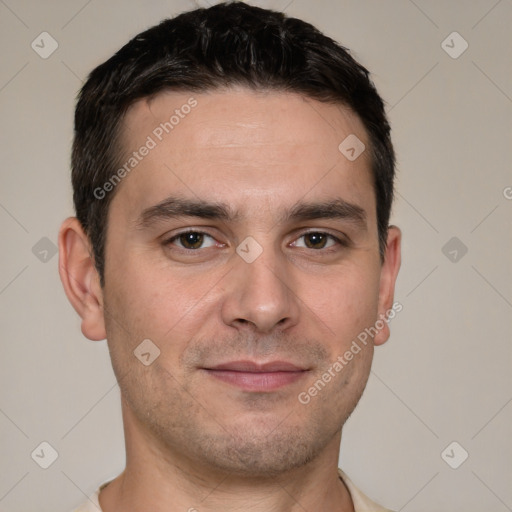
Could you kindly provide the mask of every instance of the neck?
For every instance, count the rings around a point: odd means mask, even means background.
[[[150,510],[154,512],[221,512],[230,512],[250,510],[254,512],[297,512],[307,510],[329,510],[335,512],[353,512],[353,504],[348,490],[338,475],[337,469],[341,432],[337,434],[317,457],[306,465],[272,477],[256,477],[242,476],[207,466],[201,461],[189,459],[180,452],[162,444],[128,417],[130,413],[123,408],[126,448],[126,468],[120,475],[101,491],[99,501],[103,512]]]

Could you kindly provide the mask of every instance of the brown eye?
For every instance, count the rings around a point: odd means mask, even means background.
[[[305,241],[305,245],[309,248],[316,249],[321,249],[325,247],[328,239],[330,236],[323,233],[312,232],[307,234],[303,235]]]
[[[214,246],[216,241],[208,234],[196,231],[189,231],[178,234],[167,241],[165,245],[176,245],[184,249],[191,250],[197,250],[202,248]]]
[[[319,252],[319,254],[324,254],[331,253],[349,246],[349,243],[342,238],[339,238],[326,232],[310,231],[303,234],[292,243],[292,247],[298,247],[304,249],[311,249]]]
[[[204,238],[203,234],[195,232],[190,232],[188,233],[184,233],[179,236],[179,240],[183,247],[189,249],[197,249],[201,247]]]
[[[316,249],[316,250],[328,248],[334,245],[342,245],[339,239],[327,233],[321,232],[310,232],[303,234],[299,239],[304,239],[303,245],[298,245],[304,247],[311,249]],[[297,243],[295,243],[296,247]]]

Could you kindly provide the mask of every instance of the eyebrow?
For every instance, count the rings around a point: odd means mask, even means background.
[[[225,203],[175,197],[171,196],[157,204],[143,210],[136,222],[137,227],[142,229],[151,227],[155,223],[181,217],[191,217],[228,222],[239,222],[243,216],[239,211],[233,210],[231,206]],[[367,229],[366,222],[367,218],[365,210],[361,207],[340,198],[326,201],[314,202],[298,202],[279,216],[277,223],[323,219],[338,219],[350,222],[363,230]]]

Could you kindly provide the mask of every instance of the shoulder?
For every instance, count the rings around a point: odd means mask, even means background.
[[[355,512],[392,512],[391,510],[387,509],[376,503],[369,498],[365,495],[359,490],[342,470],[338,468],[338,474],[345,484],[350,493],[354,506]]]

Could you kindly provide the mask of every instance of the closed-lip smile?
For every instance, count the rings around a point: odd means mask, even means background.
[[[246,391],[261,392],[269,392],[290,384],[302,378],[309,370],[290,362],[277,360],[265,363],[259,363],[248,360],[240,360],[223,363],[210,367],[202,368],[210,375],[215,378],[238,387]]]

